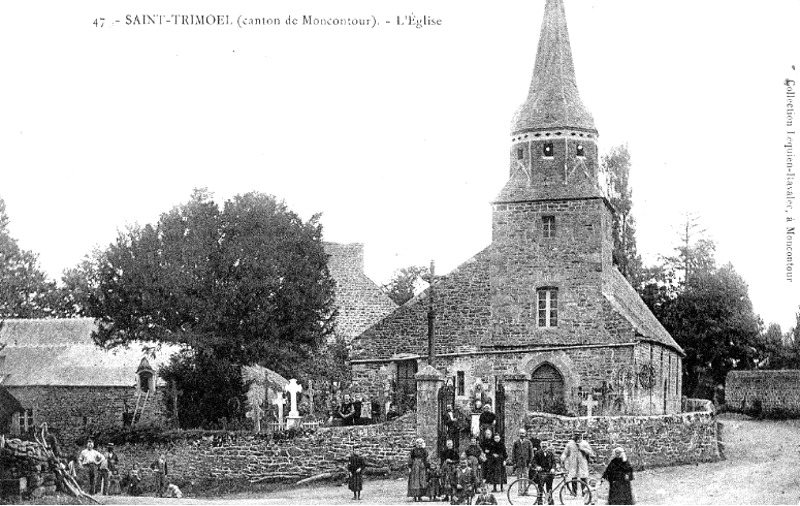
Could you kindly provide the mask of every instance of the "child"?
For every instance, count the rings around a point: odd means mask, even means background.
[[[427,477],[428,481],[427,490],[430,501],[438,501],[438,496],[442,494],[442,474],[437,465],[432,461],[429,466],[429,471]]]
[[[485,484],[481,486],[481,493],[477,497],[475,501],[475,505],[494,505],[498,504],[496,499],[494,495],[488,492],[488,488]]]
[[[348,474],[348,488],[354,493],[352,500],[359,500],[361,499],[360,495],[363,488],[363,473],[366,463],[364,458],[358,454],[356,445],[354,445],[349,459],[347,468]]]
[[[183,497],[183,495],[181,491],[178,487],[177,485],[170,483],[167,487],[167,497],[170,498],[175,498],[179,499]]]
[[[129,471],[128,480],[128,494],[132,496],[137,496],[141,493],[139,487],[141,480],[139,473],[139,467],[138,463],[134,463],[133,468]]]

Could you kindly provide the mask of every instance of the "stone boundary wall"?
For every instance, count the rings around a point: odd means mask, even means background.
[[[613,449],[619,446],[623,447],[634,468],[638,470],[647,468],[718,461],[723,459],[720,447],[721,427],[712,413],[700,412],[670,415],[573,418],[535,412],[527,415],[525,421],[529,436],[548,441],[556,454],[560,455],[568,441],[575,432],[580,432],[592,446],[597,456],[592,465],[592,473],[601,473],[612,457]]]
[[[121,474],[125,477],[136,462],[141,467],[144,490],[151,490],[153,478],[149,468],[162,452],[166,454],[171,482],[178,484],[185,492],[195,486],[228,482],[246,483],[251,480],[276,481],[295,481],[329,471],[345,465],[355,442],[370,466],[396,471],[406,468],[408,455],[416,436],[416,418],[413,413],[387,423],[365,426],[320,428],[312,434],[283,440],[274,440],[268,435],[227,432],[199,434],[189,438],[177,439],[165,444],[151,444],[141,443],[117,445]]]
[[[794,412],[800,412],[800,370],[759,370],[757,371],[731,371],[727,374],[725,388],[725,402],[729,409],[743,411],[753,407],[753,403],[756,399],[760,402],[761,408],[764,412],[779,410]]]

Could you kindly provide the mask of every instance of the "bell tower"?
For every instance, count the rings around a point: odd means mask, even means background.
[[[598,174],[597,130],[592,116],[581,101],[576,80],[563,0],[546,0],[533,73],[526,100],[515,113],[511,127],[509,179],[493,203],[493,249],[491,279],[491,300],[493,327],[492,347],[532,346],[559,343],[559,336],[572,336],[598,324],[601,308],[593,306],[601,292],[603,270],[611,267],[611,208],[600,189]]]

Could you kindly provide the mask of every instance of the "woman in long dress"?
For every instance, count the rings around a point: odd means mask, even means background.
[[[450,478],[458,467],[459,459],[459,455],[457,451],[454,447],[454,442],[449,439],[446,442],[446,447],[442,452],[440,456],[441,464],[441,475],[447,477],[444,483],[445,484],[443,492],[445,495],[445,500],[450,500],[454,494],[452,488]]]
[[[609,481],[609,494],[608,505],[632,505],[634,502],[631,485],[633,478],[633,471],[631,466],[623,449],[619,447],[614,450],[615,455],[607,467],[601,478]]]
[[[365,459],[357,452],[355,445],[349,458],[347,469],[348,473],[348,487],[353,493],[353,500],[361,500],[360,495],[363,488],[363,472],[366,465]]]
[[[409,472],[408,487],[408,496],[413,497],[415,502],[420,502],[423,495],[427,494],[427,470],[429,465],[428,458],[428,453],[425,447],[425,441],[420,438],[416,440],[415,448],[411,450],[408,461]]]
[[[486,442],[485,450],[487,458],[486,467],[486,471],[484,477],[487,483],[493,484],[493,491],[497,492],[497,484],[502,492],[504,484],[507,482],[505,463],[508,458],[507,450],[500,434],[495,433],[490,441]]]

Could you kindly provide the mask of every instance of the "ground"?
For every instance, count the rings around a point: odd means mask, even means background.
[[[797,504],[800,499],[800,475],[797,471],[800,454],[800,420],[786,421],[759,421],[736,415],[722,415],[725,461],[714,463],[644,470],[635,474],[634,493],[639,504]],[[351,504],[351,493],[343,486],[326,485],[306,488],[287,488],[268,493],[256,494],[242,494],[213,499],[160,499],[149,497],[129,497],[99,498],[109,504],[213,504],[235,505],[251,503],[268,504]],[[386,504],[411,503],[410,498],[405,498],[406,482],[401,480],[366,480],[362,504]],[[603,483],[598,504],[604,504],[607,496],[607,484]],[[500,504],[507,504],[506,497],[497,495]],[[630,456],[634,464],[636,456]]]

